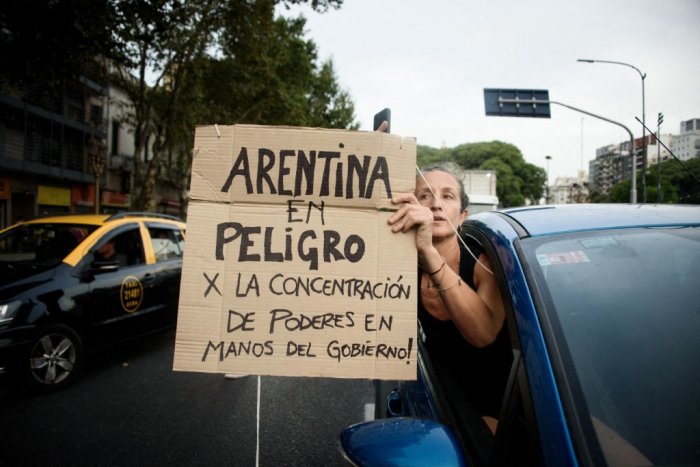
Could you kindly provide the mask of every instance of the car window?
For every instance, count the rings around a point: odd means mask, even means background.
[[[85,239],[97,227],[90,225],[51,223],[44,224],[24,224],[11,229],[3,233],[0,237],[0,262],[15,263],[21,263],[34,266],[57,264]]]
[[[700,228],[653,228],[576,234],[532,241],[525,249],[539,285],[551,299],[546,313],[561,330],[559,346],[567,349],[584,398],[583,404],[589,411],[604,455],[608,456],[617,447],[606,448],[603,442],[614,432],[618,450],[623,443],[656,464],[682,463],[700,458],[697,436],[700,431],[700,420],[694,412],[698,402],[700,338]]]
[[[103,240],[99,242],[93,251],[94,259],[98,261],[109,261],[118,260],[120,267],[126,267],[138,265],[145,263],[145,258],[141,236],[138,226],[134,226],[126,230],[120,229],[118,233],[114,234],[108,234]]]
[[[182,258],[184,249],[184,237],[179,229],[164,227],[157,227],[149,226],[148,228],[154,253],[157,262]]]

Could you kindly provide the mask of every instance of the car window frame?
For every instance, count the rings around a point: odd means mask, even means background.
[[[606,461],[596,435],[588,409],[568,347],[565,343],[564,336],[556,314],[548,311],[554,309],[553,301],[548,291],[541,289],[538,284],[544,279],[535,277],[540,273],[530,266],[529,255],[524,250],[534,248],[528,245],[524,248],[522,240],[515,242],[515,249],[524,273],[532,298],[554,375],[558,392],[566,418],[566,423],[577,457],[589,465],[605,465]],[[525,240],[536,245],[543,240],[536,238]]]
[[[543,453],[541,447],[538,426],[525,365],[515,312],[501,259],[493,242],[498,240],[490,237],[470,223],[465,223],[462,227],[462,237],[478,244],[490,261],[492,272],[496,277],[503,304],[510,345],[513,355],[510,371],[499,415],[498,427],[494,437],[493,447],[489,456],[489,465],[509,465],[515,460],[522,461],[516,457],[522,453],[512,451],[514,431],[519,427],[514,426],[516,414],[521,413],[526,428],[514,434],[526,435],[527,439],[523,441],[528,453],[531,457],[528,461],[533,465],[542,465]]]
[[[555,311],[554,302],[547,287],[538,288],[537,284],[547,284],[547,282],[540,267],[527,267],[526,276],[536,302],[536,310],[547,347],[553,349],[549,354],[558,357],[551,359],[552,367],[573,443],[578,457],[593,465],[603,464],[609,460],[604,457],[610,453],[609,448],[604,452],[605,437],[599,433],[593,420],[594,415],[589,409],[570,349],[560,321],[559,313]],[[588,231],[573,231],[555,236],[556,241],[598,239],[608,235],[634,236],[645,231],[683,231],[700,228],[690,223],[685,225],[663,226],[651,226],[639,225],[623,228],[605,228]],[[551,237],[540,237],[524,240],[525,245],[518,245],[523,264],[536,265],[536,252],[538,247],[551,241]],[[642,445],[629,444],[635,449],[641,449]],[[631,441],[620,438],[626,442]],[[614,434],[614,429],[609,427]]]
[[[469,465],[485,465],[492,450],[494,439],[482,417],[475,408],[462,399],[457,401],[459,394],[449,388],[448,374],[439,371],[440,362],[436,359],[432,359],[424,344],[421,336],[418,340],[419,354],[419,366],[425,375],[424,382],[433,402],[440,422],[449,427],[459,440],[463,450],[471,461]],[[422,335],[420,321],[418,321],[418,332]]]
[[[179,232],[179,234],[182,238],[183,244],[185,239],[184,229],[179,226],[179,225],[155,221],[146,220],[143,222],[145,230],[148,234],[148,243],[152,252],[154,263],[163,263],[171,261],[182,261],[184,257],[184,247],[182,247],[182,252],[180,256],[176,256],[171,258],[167,258],[159,260],[156,254],[155,248],[153,246],[153,238],[151,234],[151,229],[161,229]]]
[[[111,229],[104,231],[96,241],[88,248],[80,262],[76,265],[77,269],[84,270],[88,270],[92,269],[92,264],[95,259],[95,251],[113,238],[128,231],[135,230],[139,231],[139,236],[141,240],[141,252],[143,261],[138,264],[130,265],[120,268],[120,270],[138,266],[143,266],[149,264],[145,249],[145,243],[140,223],[135,221],[117,225]]]

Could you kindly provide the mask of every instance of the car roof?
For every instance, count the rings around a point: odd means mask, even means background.
[[[611,204],[567,204],[523,207],[496,211],[515,221],[530,236],[538,236],[549,235],[567,232],[622,228],[658,226],[700,225],[700,206],[694,205]],[[473,217],[478,220],[486,212]]]
[[[182,223],[182,220],[173,216],[156,213],[134,212],[127,212],[115,214],[74,214],[50,216],[33,219],[25,222],[27,224],[44,224],[48,223],[71,224],[96,225],[100,226],[109,221],[121,219],[150,220],[148,221],[159,220],[167,220]]]
[[[27,224],[44,224],[48,223],[69,224],[77,224],[100,225],[104,224],[107,219],[109,219],[110,215],[100,214],[78,214],[74,215],[64,215],[41,217],[24,222]]]

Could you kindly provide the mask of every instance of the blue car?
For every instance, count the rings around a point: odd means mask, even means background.
[[[700,465],[700,206],[592,205],[538,206],[475,214],[463,224],[463,235],[481,245],[489,256],[501,288],[512,353],[512,363],[501,406],[497,430],[494,435],[461,391],[457,390],[424,345],[420,345],[417,381],[379,384],[380,404],[390,417],[350,426],[341,433],[340,444],[344,456],[355,465],[544,465],[553,466],[602,465]]]

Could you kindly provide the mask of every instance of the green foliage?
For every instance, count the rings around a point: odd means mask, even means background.
[[[418,166],[422,166],[441,161],[453,161],[465,170],[495,170],[497,174],[497,193],[501,206],[506,207],[525,205],[528,201],[532,204],[536,204],[543,195],[546,181],[546,173],[544,169],[526,162],[520,150],[514,145],[499,141],[468,143],[452,148],[437,149],[419,145],[417,153]]]
[[[165,152],[181,157],[189,157],[195,125],[209,122],[225,124],[244,122],[346,128],[357,128],[352,100],[339,86],[331,62],[317,64],[316,44],[304,38],[305,19],[275,19],[275,6],[305,4],[320,12],[342,6],[342,0],[6,0],[0,3],[0,55],[6,65],[0,75],[0,83],[30,91],[35,102],[43,101],[48,107],[61,107],[52,101],[62,92],[68,80],[86,76],[102,83],[107,76],[106,58],[114,71],[109,79],[127,94],[131,103],[125,118],[134,133],[134,208],[150,208],[155,175]],[[148,162],[141,158],[148,147],[151,154]]]
[[[203,102],[208,118],[197,123],[210,123],[229,124],[238,123],[277,124],[354,129],[358,127],[354,115],[354,106],[348,94],[340,89],[330,60],[318,66],[316,47],[313,42],[304,38],[304,18],[289,19],[277,18],[273,20],[259,23],[251,31],[236,25],[235,30],[226,30],[223,36],[223,58],[205,57],[197,64],[201,71],[198,86],[202,88]],[[244,35],[234,40],[236,34]]]
[[[354,106],[348,94],[340,89],[331,62],[318,65],[315,43],[304,38],[305,19],[274,18],[275,4],[308,3],[302,0],[273,1],[220,0],[112,0],[118,19],[113,31],[121,54],[117,69],[123,73],[114,76],[134,104],[129,120],[134,128],[135,150],[135,208],[148,208],[152,202],[154,177],[165,153],[174,154],[181,171],[189,171],[195,125],[246,123],[300,125],[343,128],[358,128],[354,115]],[[315,10],[322,11],[342,4],[341,0],[313,0],[308,2]],[[139,156],[153,142],[153,154],[150,162],[142,164]],[[183,192],[188,182],[183,179],[177,183]]]
[[[675,160],[669,160],[661,163],[660,167],[661,189],[661,203],[668,204],[700,204],[700,183],[679,163]],[[631,180],[624,180],[614,185],[608,197],[602,197],[591,201],[598,202],[626,203],[630,202],[630,194]],[[656,204],[658,191],[657,184],[657,165],[649,168],[647,176],[647,202]],[[696,178],[700,179],[700,159],[694,158],[684,162],[685,166],[694,174]],[[641,183],[643,175],[640,171],[637,175],[638,202],[642,200]]]
[[[685,166],[691,171],[694,177],[682,166],[676,160],[667,161],[661,164],[661,181],[668,180],[671,189],[677,197],[677,202],[681,204],[700,204],[700,182],[697,181],[700,179],[700,158],[694,158],[684,162]],[[663,201],[666,202],[666,197]]]
[[[1,77],[12,85],[26,85],[33,89],[44,90],[55,95],[67,80],[86,74],[96,81],[100,80],[103,71],[94,60],[96,56],[108,57],[112,55],[114,44],[108,27],[113,20],[112,11],[109,7],[109,0],[5,0],[0,3],[0,56],[3,62]]]
[[[603,197],[603,202],[618,203],[630,203],[630,196],[631,182],[628,180],[624,180],[614,185],[611,189],[607,198],[607,199]]]
[[[417,145],[417,165],[420,167],[428,165],[435,162],[439,162],[444,160],[448,160],[448,154],[443,154],[444,150],[440,149],[433,148],[429,146],[421,145]]]

